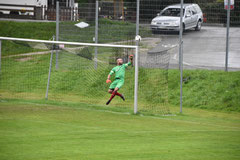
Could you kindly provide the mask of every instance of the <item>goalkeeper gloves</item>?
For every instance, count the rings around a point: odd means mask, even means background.
[[[106,82],[107,83],[111,83],[111,80],[107,79]]]
[[[129,58],[131,60],[133,60],[133,56],[135,55],[130,55]]]

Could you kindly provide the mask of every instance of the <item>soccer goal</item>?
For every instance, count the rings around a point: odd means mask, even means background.
[[[169,53],[143,53],[139,54],[139,47],[134,45],[99,44],[71,42],[48,40],[39,40],[18,38],[0,37],[3,46],[13,46],[20,49],[12,53],[8,52],[7,48],[2,49],[1,62],[1,74],[0,83],[1,99],[23,99],[42,100],[47,99],[51,101],[64,102],[78,102],[93,105],[106,107],[106,103],[111,95],[108,91],[110,84],[106,84],[106,79],[112,68],[117,65],[116,60],[121,57],[123,64],[129,63],[129,55],[134,55],[133,63],[128,66],[125,71],[125,77],[124,84],[118,92],[124,94],[125,101],[116,96],[108,107],[112,107],[130,110],[132,108],[134,113],[141,112],[145,112],[165,114],[169,114],[168,99],[167,93],[168,89],[168,80],[167,75],[169,59]],[[96,55],[94,51],[98,46],[98,54]],[[30,48],[29,53],[23,54],[20,52],[26,52]],[[58,50],[58,58],[54,55]],[[110,80],[114,81],[114,74]],[[56,62],[58,65],[56,68]]]

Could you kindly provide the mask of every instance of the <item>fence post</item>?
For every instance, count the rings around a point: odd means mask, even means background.
[[[182,92],[183,76],[183,42],[182,38],[183,30],[183,6],[184,0],[181,0],[181,4],[180,19],[180,25],[179,40],[179,60],[180,76],[180,113],[182,113]]]
[[[136,18],[136,36],[139,35],[139,16],[140,4],[140,0],[137,0],[137,11],[136,15],[137,13]],[[135,42],[138,43],[138,42],[139,41]]]
[[[228,4],[227,15],[227,25],[226,40],[226,50],[225,65],[225,70],[227,73],[228,69],[228,62],[229,48],[229,35],[230,21],[230,0],[228,0]]]
[[[98,13],[99,9],[98,10],[99,6],[99,1],[96,1],[95,14],[95,42],[97,45],[98,41],[98,15],[99,17]],[[95,47],[95,59],[94,57],[95,61],[95,69],[97,69],[97,61],[98,47]]]
[[[60,40],[59,39],[59,1],[57,1],[56,4],[56,41]],[[56,50],[56,65],[55,66],[57,70],[58,68],[58,50]]]
[[[47,101],[48,97],[48,92],[50,83],[50,79],[52,66],[53,52],[53,48],[54,44],[52,44],[51,54],[50,61],[49,70],[48,79],[46,93],[45,98]],[[55,38],[53,35],[53,42]]]

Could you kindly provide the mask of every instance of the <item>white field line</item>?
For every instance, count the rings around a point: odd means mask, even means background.
[[[184,120],[173,119],[167,118],[162,118],[166,116],[164,116],[160,117],[144,115],[139,115],[142,117],[156,119],[158,119],[170,121],[182,122],[192,124],[205,125],[219,127],[223,128],[236,129],[240,129],[240,127],[233,127],[221,125],[219,125],[208,123],[197,122]],[[128,112],[116,112],[107,110],[103,110],[82,108],[78,108],[62,107],[61,105],[61,108],[67,109],[72,110],[70,109],[82,110],[91,111],[102,112],[116,114],[122,115],[126,115],[130,116],[132,115]],[[51,105],[53,107],[59,107],[55,105]],[[34,103],[29,103],[27,104],[32,104],[37,105]],[[37,104],[41,106],[43,104]],[[50,105],[46,104],[46,106],[50,106]]]
[[[170,130],[145,130],[133,131],[129,130],[113,129],[109,129],[101,127],[96,127],[82,126],[71,124],[56,122],[49,122],[37,120],[21,119],[23,121],[38,123],[52,124],[65,126],[68,127],[73,127],[76,129],[83,129],[81,130],[76,130],[69,132],[65,132],[64,134],[60,133],[58,135],[72,134],[81,133],[92,132],[90,133],[107,132],[119,132],[135,134],[140,134],[147,133],[145,134],[154,133],[158,133],[175,132],[240,132],[240,130]],[[15,133],[17,132],[12,131],[0,130],[0,132]],[[44,134],[44,136],[53,136],[57,134],[55,134]],[[11,119],[7,118],[7,120],[11,120]],[[16,120],[17,119],[13,119],[12,120]],[[17,137],[19,137],[18,135]],[[19,119],[18,120],[19,122]]]

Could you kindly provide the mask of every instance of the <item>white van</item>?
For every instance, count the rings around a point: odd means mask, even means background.
[[[180,14],[181,4],[176,4],[178,5],[172,5],[165,8],[151,21],[151,28],[153,33],[157,33],[156,32],[165,30],[170,31],[179,31],[180,29]],[[201,8],[196,4],[184,4],[183,7],[183,30],[185,30],[193,28],[197,31],[200,31],[203,21],[203,14]]]
[[[3,14],[27,15],[33,15],[34,8],[32,7],[25,7],[28,6],[47,6],[48,2],[48,0],[0,0],[0,12]]]

